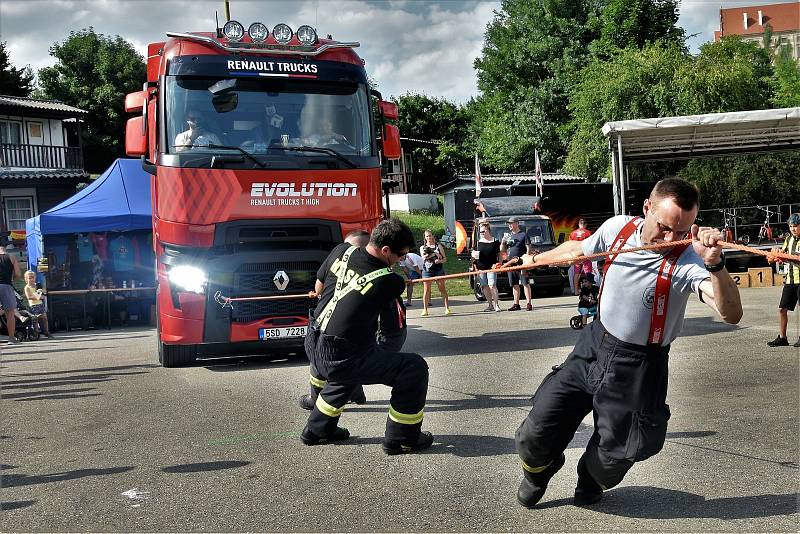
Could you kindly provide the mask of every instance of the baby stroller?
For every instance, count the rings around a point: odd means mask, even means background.
[[[580,275],[579,284],[579,297],[578,310],[581,314],[570,317],[570,327],[577,330],[582,329],[589,320],[594,320],[598,314],[598,303],[599,287],[594,284],[594,276],[590,273]]]
[[[15,290],[15,295],[17,302],[17,308],[15,312],[16,321],[15,324],[15,338],[20,341],[37,341],[40,337],[38,322],[39,315],[33,314],[28,310],[23,308],[23,299]],[[8,336],[8,330],[5,312],[0,305],[0,333]]]

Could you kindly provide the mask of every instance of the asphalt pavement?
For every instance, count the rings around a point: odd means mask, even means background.
[[[261,358],[219,360],[181,369],[161,369],[155,358],[155,331],[149,328],[65,333],[56,338],[0,349],[0,502],[0,531],[214,531],[368,531],[797,532],[800,528],[800,348],[766,348],[776,334],[779,288],[742,289],[745,313],[740,326],[723,325],[697,298],[690,299],[683,335],[672,345],[669,397],[672,415],[664,451],[634,467],[619,486],[607,492],[600,504],[585,508],[572,506],[576,463],[593,429],[589,415],[566,451],[566,466],[555,476],[539,508],[530,511],[517,505],[515,494],[521,475],[512,435],[529,410],[529,398],[549,369],[566,358],[579,333],[569,328],[569,318],[576,313],[576,297],[536,299],[534,312],[485,313],[485,305],[467,297],[453,299],[453,316],[444,316],[440,301],[435,301],[429,318],[421,318],[419,299],[409,310],[409,337],[405,349],[425,355],[431,371],[424,427],[436,435],[435,445],[423,454],[388,457],[379,447],[387,413],[388,387],[366,386],[367,405],[350,405],[340,421],[354,436],[336,445],[305,446],[297,439],[308,415],[296,403],[309,382],[304,356],[277,361]],[[800,335],[800,314],[790,314],[790,339]]]

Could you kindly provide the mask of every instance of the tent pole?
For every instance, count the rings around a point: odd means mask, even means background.
[[[617,215],[621,214],[619,203],[619,174],[617,158],[614,148],[612,140],[609,138],[609,148],[611,156],[612,170],[612,181],[613,191],[612,189],[614,208],[614,214]]]
[[[627,214],[626,205],[626,175],[623,157],[622,140],[621,135],[617,137],[618,145],[618,153],[619,161],[618,165],[619,173],[619,203],[620,201],[621,214]]]

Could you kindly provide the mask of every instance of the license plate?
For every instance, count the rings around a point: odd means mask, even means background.
[[[264,340],[279,338],[281,339],[292,338],[305,337],[307,330],[307,326],[301,326],[297,327],[264,328],[259,329],[259,339]]]

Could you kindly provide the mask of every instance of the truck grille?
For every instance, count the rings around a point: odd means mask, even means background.
[[[233,274],[232,288],[228,291],[235,297],[260,296],[270,296],[303,293],[313,290],[316,274],[321,263],[312,261],[289,261],[281,262],[250,263],[241,265]],[[234,303],[231,313],[231,322],[250,322],[276,315],[292,315],[307,316],[309,309],[314,307],[317,302],[310,299],[293,299],[289,300],[261,301],[247,301]],[[283,271],[290,279],[284,291],[279,290],[273,280],[278,271]]]
[[[311,299],[294,299],[282,301],[261,301],[237,302],[233,304],[233,310],[231,314],[231,321],[245,323],[259,320],[271,316],[285,316],[289,315],[307,317],[310,309],[315,306],[316,301]]]

